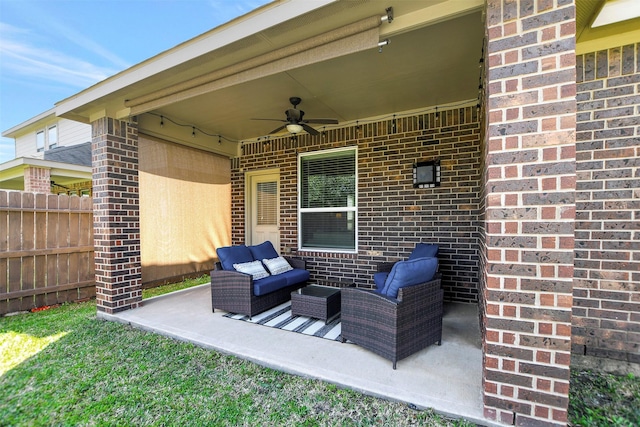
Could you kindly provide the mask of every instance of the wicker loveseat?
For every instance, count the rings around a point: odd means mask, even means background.
[[[377,354],[392,361],[394,370],[398,361],[434,343],[441,344],[442,337],[443,293],[441,286],[441,275],[437,272],[437,258],[433,257],[396,262],[388,273],[384,285],[375,290],[368,290],[360,288],[346,288],[341,290],[342,304],[341,308],[342,342],[348,340]]]
[[[280,257],[270,242],[265,242],[259,245],[252,246],[238,245],[216,249],[220,260],[216,264],[215,269],[210,272],[211,284],[212,311],[219,309],[229,312],[244,314],[250,317],[291,299],[291,292],[305,285],[310,276],[304,260],[288,257]],[[264,267],[267,276],[260,278],[254,274],[238,271],[242,265],[255,264],[255,260]],[[278,257],[281,264],[283,259],[292,268],[282,272],[269,270],[264,261],[274,260]]]

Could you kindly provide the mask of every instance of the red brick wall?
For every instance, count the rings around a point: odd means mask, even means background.
[[[51,184],[50,169],[32,166],[24,168],[24,191],[31,192],[49,194],[51,193]]]
[[[347,146],[358,146],[358,209],[359,245],[357,254],[315,253],[309,252],[297,253],[306,259],[313,278],[348,278],[363,286],[372,286],[376,262],[406,258],[418,241],[433,242],[440,244],[440,263],[446,295],[452,301],[477,302],[478,258],[477,247],[480,144],[479,125],[475,106],[440,112],[438,120],[433,113],[383,121],[327,131],[325,136],[298,135],[296,144],[286,138],[244,145],[242,156],[232,160],[232,240],[235,245],[245,241],[244,176],[246,172],[276,167],[280,168],[280,236],[283,253],[297,252],[297,153]],[[413,162],[435,158],[441,159],[442,179],[440,188],[415,189],[412,182]]]
[[[640,233],[639,229],[640,193],[640,43],[577,56],[577,140],[576,247],[572,349],[575,353],[640,363]]]
[[[110,314],[138,307],[142,298],[138,180],[138,145],[137,124],[108,118],[101,118],[92,123],[92,152],[95,264],[97,310]]]
[[[489,0],[487,6],[487,47],[486,104],[487,108],[485,197],[486,237],[481,244],[487,258],[483,273],[484,369],[484,394],[485,416],[503,423],[519,425],[559,425],[567,422],[571,333],[575,204],[575,8],[572,0]]]

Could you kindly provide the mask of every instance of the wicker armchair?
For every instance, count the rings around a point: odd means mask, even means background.
[[[398,361],[434,343],[441,344],[442,334],[443,300],[443,291],[441,287],[441,276],[438,272],[432,281],[399,289],[397,298],[387,297],[376,292],[359,288],[348,288],[342,289],[341,323],[342,327],[342,342],[348,340],[392,361],[394,370]]]
[[[292,291],[304,286],[306,282],[297,283],[260,296],[254,295],[254,279],[249,275],[234,271],[224,270],[218,261],[215,267],[210,273],[211,283],[212,312],[217,308],[228,312],[244,314],[250,317],[290,300]],[[294,269],[306,269],[306,262],[302,259],[284,257]]]

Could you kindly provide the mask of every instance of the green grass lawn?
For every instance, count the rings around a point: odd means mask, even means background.
[[[65,305],[39,312],[0,318],[0,426],[38,426],[61,425],[135,426],[152,425],[175,426],[267,426],[280,425],[303,426],[366,426],[373,425],[396,426],[441,426],[472,425],[462,420],[450,420],[428,411],[416,411],[404,404],[375,398],[318,381],[298,377],[261,367],[250,362],[120,324],[97,320],[95,302]],[[596,426],[605,425],[636,425],[640,422],[640,382],[637,378],[600,375],[586,371],[572,372],[571,419],[574,425]],[[207,282],[205,277],[143,292],[145,298]]]
[[[429,411],[416,411],[401,403],[390,402],[347,390],[319,381],[302,378],[261,367],[250,362],[120,324],[97,319],[95,302],[65,305],[39,312],[0,318],[0,426],[45,426],[54,425],[77,426],[137,426],[152,425],[175,426],[271,426],[276,425],[309,426],[337,425],[352,426],[383,425],[405,426],[414,425],[441,426],[470,425],[464,421],[446,419]],[[154,296],[160,293],[162,289],[153,291]]]
[[[143,289],[143,299],[149,298],[184,289],[210,282],[210,275],[204,275],[198,278],[190,279],[186,279],[182,281],[153,288],[147,289]]]

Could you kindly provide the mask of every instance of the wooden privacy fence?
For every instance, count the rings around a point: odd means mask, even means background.
[[[42,194],[0,190],[0,315],[55,304],[83,299],[95,296],[92,198],[75,196]]]

